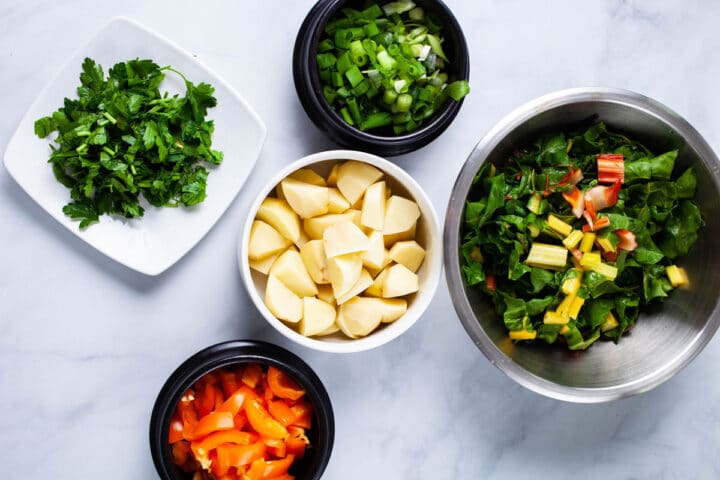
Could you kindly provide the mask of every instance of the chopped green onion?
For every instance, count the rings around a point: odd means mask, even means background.
[[[351,86],[354,87],[358,85],[364,78],[357,65],[353,65],[352,67],[345,72],[345,76],[350,83]]]
[[[371,4],[363,10],[348,8],[342,9],[339,15],[326,24],[324,37],[319,41],[316,56],[323,96],[347,123],[363,131],[379,129],[399,135],[415,131],[447,102],[460,100],[469,93],[469,86],[466,80],[448,82],[448,74],[441,70],[448,60],[442,48],[441,26],[432,12],[426,12],[409,0],[396,0],[383,5]]]
[[[456,81],[448,84],[444,91],[452,98],[457,101],[461,99],[469,93],[469,86],[468,82],[463,80],[464,81]]]

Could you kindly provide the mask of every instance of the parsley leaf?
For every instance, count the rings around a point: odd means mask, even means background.
[[[57,131],[49,162],[58,181],[70,189],[70,201],[62,210],[67,216],[80,222],[79,227],[83,229],[97,222],[102,214],[120,215],[127,218],[143,217],[142,197],[153,206],[191,206],[205,201],[208,171],[202,164],[220,165],[223,160],[222,152],[212,149],[213,121],[206,119],[208,109],[217,105],[213,87],[206,83],[194,84],[172,67],[161,67],[149,59],[136,59],[118,63],[110,68],[106,78],[103,67],[87,57],[82,64],[76,99],[65,98],[63,106],[49,116],[38,119],[34,125],[35,134],[42,139]],[[183,78],[186,94],[171,96],[158,88],[165,77],[165,72],[171,72]]]

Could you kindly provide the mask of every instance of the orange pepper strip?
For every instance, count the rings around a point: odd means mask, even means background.
[[[257,364],[248,364],[241,378],[242,382],[246,385],[251,388],[255,388],[260,381],[262,377],[263,373],[262,367]]]
[[[268,402],[268,409],[270,414],[277,420],[286,427],[292,424],[295,419],[295,414],[291,408],[284,401],[280,400],[276,400]]]
[[[190,440],[196,440],[216,431],[223,430],[229,430],[234,428],[234,422],[233,415],[229,412],[213,412],[201,418],[190,435]]]
[[[207,383],[203,389],[198,390],[197,394],[198,398],[196,398],[195,403],[197,406],[199,416],[202,417],[212,412],[216,405],[218,396],[220,397],[222,402],[222,394],[219,389],[212,384]]]
[[[276,396],[287,399],[296,400],[303,396],[305,392],[296,382],[281,370],[272,366],[268,368],[267,376],[268,386]]]
[[[224,396],[228,397],[234,393],[238,388],[238,380],[236,375],[233,371],[223,370],[220,374],[220,379]]]
[[[273,479],[278,476],[283,475],[287,472],[295,459],[294,455],[290,454],[284,458],[276,460],[265,461],[265,467],[263,471],[263,478]]]
[[[262,480],[265,467],[265,460],[261,458],[252,462],[252,464],[243,477],[243,480]]]
[[[190,450],[190,445],[186,442],[178,442],[172,445],[172,452],[174,463],[180,466],[185,464],[189,458]]]
[[[295,414],[295,418],[292,424],[296,426],[302,427],[307,429],[311,428],[312,424],[312,408],[310,404],[304,401],[299,401],[294,405],[290,407]]]
[[[289,436],[285,443],[286,445],[286,453],[295,455],[296,458],[301,458],[304,456],[306,448],[309,443],[308,439],[303,428],[292,426],[288,428]]]
[[[183,421],[177,414],[172,417],[170,424],[168,439],[169,443],[173,444],[183,439]]]
[[[259,441],[255,443],[247,445],[237,445],[225,444],[217,447],[217,459],[220,469],[225,471],[232,467],[240,467],[250,464],[256,460],[261,459],[265,456],[266,446],[263,442]]]
[[[286,445],[284,440],[279,439],[263,438],[262,441],[268,447],[267,451],[272,455],[277,458],[282,458],[286,456]]]
[[[218,407],[217,411],[231,412],[235,416],[241,409],[245,399],[253,399],[257,397],[256,393],[245,385],[243,385],[233,393]]]
[[[244,403],[244,409],[247,415],[248,421],[254,430],[264,437],[282,439],[286,438],[288,433],[285,427],[279,422],[273,418],[261,404],[259,400],[254,400]]]
[[[253,434],[247,432],[243,432],[235,430],[228,430],[211,433],[200,441],[195,441],[191,443],[191,448],[196,458],[204,457],[208,457],[211,450],[218,448],[221,444],[229,444],[246,445],[250,444],[253,439]]]

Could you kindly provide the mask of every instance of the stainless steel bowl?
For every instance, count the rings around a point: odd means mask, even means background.
[[[629,396],[649,390],[667,380],[687,365],[708,343],[720,323],[718,309],[720,253],[716,240],[720,234],[720,163],[710,147],[690,124],[665,106],[647,97],[624,90],[601,88],[576,88],[549,94],[520,107],[502,120],[482,139],[470,155],[456,181],[449,201],[444,232],[446,277],[457,314],[468,334],[491,362],[520,384],[538,393],[561,400],[585,403],[602,402]],[[594,120],[604,121],[608,127],[643,142],[656,153],[679,148],[678,165],[680,169],[693,164],[698,178],[697,200],[706,222],[696,245],[682,262],[691,280],[690,289],[677,289],[662,306],[649,313],[642,313],[632,332],[624,336],[619,343],[599,342],[583,353],[536,345],[513,344],[509,340],[502,319],[495,313],[492,303],[475,288],[465,286],[462,279],[459,249],[463,207],[473,179],[482,164],[488,160],[501,165],[512,151],[543,133],[568,129]]]

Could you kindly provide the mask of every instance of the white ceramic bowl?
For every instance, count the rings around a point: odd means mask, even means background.
[[[268,322],[280,333],[297,343],[316,350],[339,353],[348,353],[368,350],[384,344],[399,336],[414,324],[427,308],[436,291],[442,267],[442,239],[436,213],[427,195],[409,174],[394,164],[380,157],[363,152],[346,150],[334,150],[313,154],[297,160],[280,171],[261,189],[249,211],[242,232],[238,246],[238,259],[243,281],[253,302]],[[285,324],[271,313],[264,303],[265,286],[267,277],[251,269],[246,252],[248,248],[250,229],[260,204],[286,176],[301,168],[311,168],[324,177],[328,175],[333,164],[346,160],[354,160],[364,162],[374,166],[385,173],[384,179],[393,192],[414,200],[420,208],[421,216],[418,223],[416,239],[426,250],[426,258],[417,273],[419,278],[419,291],[408,299],[408,310],[400,319],[388,324],[383,324],[365,338],[351,339],[339,333],[324,337],[306,337]]]

